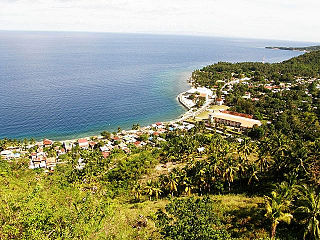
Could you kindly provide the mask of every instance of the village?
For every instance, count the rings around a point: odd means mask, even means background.
[[[83,150],[99,149],[103,157],[107,158],[115,148],[130,154],[132,147],[155,146],[155,141],[167,141],[160,136],[168,131],[183,130],[188,131],[194,127],[197,122],[204,122],[207,129],[228,136],[235,134],[241,134],[242,132],[262,125],[261,120],[253,119],[253,115],[229,111],[229,107],[224,104],[226,97],[233,88],[233,84],[242,84],[246,85],[250,88],[263,86],[261,87],[275,93],[288,90],[301,84],[310,83],[318,79],[311,79],[305,80],[301,78],[297,79],[294,84],[290,83],[281,83],[277,85],[272,80],[266,84],[255,84],[250,78],[234,79],[228,82],[221,81],[221,84],[219,96],[217,96],[218,86],[215,86],[211,89],[203,87],[197,88],[193,87],[189,90],[178,95],[179,102],[189,110],[179,118],[169,122],[158,122],[147,126],[141,127],[137,125],[133,130],[123,130],[116,133],[108,133],[107,136],[95,136],[71,140],[59,141],[53,141],[48,139],[25,146],[8,146],[1,151],[1,158],[6,160],[15,159],[22,157],[27,157],[30,159],[29,168],[34,169],[42,168],[48,171],[54,169],[58,164],[64,164],[64,155],[76,148]],[[259,92],[253,97],[249,91],[241,98],[254,101],[259,101],[259,97],[263,96],[265,92]],[[84,168],[85,164],[81,158],[79,158],[77,168],[80,169]],[[228,133],[222,131],[229,128]],[[309,94],[307,90],[305,94]]]

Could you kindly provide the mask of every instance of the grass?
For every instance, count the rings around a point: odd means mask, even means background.
[[[195,117],[199,120],[201,120],[201,121],[209,118],[209,113],[211,112],[207,111],[204,111],[202,112],[198,115]]]
[[[218,214],[223,215],[223,221],[227,226],[229,231],[235,239],[255,239],[264,238],[268,237],[268,233],[265,224],[263,197],[248,197],[244,195],[220,195],[218,196],[214,196],[211,198],[220,202],[217,206],[216,210]]]
[[[134,239],[160,239],[160,235],[157,230],[154,223],[153,218],[158,209],[164,209],[166,204],[167,204],[169,200],[163,199],[156,201],[148,201],[137,203],[124,202],[121,199],[116,201],[113,205],[114,210],[113,214],[105,219],[105,225],[102,232],[100,236],[107,236],[106,240],[107,239],[115,239],[119,240]]]
[[[222,106],[217,105],[213,105],[209,107],[209,109],[216,110],[225,110],[229,109],[229,107],[225,105],[220,105]]]
[[[109,236],[105,239],[161,239],[161,237],[155,226],[155,222],[153,221],[156,212],[160,209],[164,210],[169,201],[168,199],[160,199],[156,201],[152,201],[146,200],[139,203],[132,203],[125,199],[115,199],[113,205],[113,214],[105,219],[105,226],[100,236]],[[268,236],[267,230],[263,224],[264,222],[264,216],[263,197],[248,197],[244,195],[238,195],[230,194],[228,195],[212,195],[211,198],[217,202],[214,206],[214,210],[220,218],[235,239],[255,239],[264,238]]]

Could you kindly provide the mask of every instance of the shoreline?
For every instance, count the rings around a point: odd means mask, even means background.
[[[188,79],[187,80],[187,84],[189,85],[189,89],[183,92],[180,92],[176,97],[176,101],[178,101],[180,105],[184,107],[186,111],[175,118],[171,120],[167,121],[158,121],[165,125],[169,125],[174,124],[185,121],[190,118],[195,116],[206,110],[208,106],[212,103],[214,99],[207,99],[205,103],[199,108],[188,107],[187,104],[183,103],[182,96],[184,94],[189,91],[193,87],[192,80],[192,76],[189,75]],[[70,143],[76,142],[80,139],[85,139],[89,140],[94,137],[98,139],[103,139],[103,138],[99,132],[98,134],[94,134],[90,135],[90,134],[83,136],[80,135],[79,137],[76,136],[68,138],[68,137],[64,138],[62,136],[60,140],[59,137],[57,140],[53,139],[52,140],[53,142]],[[140,130],[142,131],[149,128],[153,125],[157,123],[157,121],[146,125],[140,126]],[[127,129],[123,129],[120,133],[116,133],[115,135],[123,133],[125,134],[127,133],[131,133],[132,131],[136,131],[138,130]],[[42,143],[44,139],[51,139],[44,136],[42,140],[38,139],[36,139],[36,144],[40,144]],[[101,132],[103,131],[105,130],[101,130]]]
[[[180,103],[179,104],[183,106],[187,111],[175,118],[171,120],[167,121],[159,121],[165,124],[172,124],[183,121],[189,118],[195,114],[199,110],[204,109],[202,108],[206,105],[205,104],[200,108],[195,111],[191,107],[191,109],[184,105],[181,101],[180,97],[185,93],[191,89],[193,85],[192,84],[191,76],[189,76],[187,80],[188,86],[189,84],[189,89],[186,91],[180,93],[176,96],[176,100]],[[58,140],[53,140],[51,141],[58,142],[75,142],[79,139],[85,139],[89,140],[93,137],[97,137],[98,139],[102,139],[102,137],[99,133],[98,135],[89,135],[81,137],[69,138]],[[144,129],[156,123],[156,122],[147,125],[141,126],[141,129]],[[136,131],[131,129],[126,130],[124,129],[120,132],[124,132],[129,133],[132,131]],[[41,141],[37,141],[36,139],[36,144],[43,142]],[[45,136],[44,139],[46,139]]]

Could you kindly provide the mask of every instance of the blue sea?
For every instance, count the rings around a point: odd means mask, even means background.
[[[298,46],[311,45],[308,43],[205,37],[132,34],[90,33],[64,32],[20,32],[0,31],[0,138],[34,138],[38,139],[47,138],[59,140],[98,134],[104,130],[115,131],[119,126],[123,129],[130,129],[133,124],[147,125],[159,121],[165,121],[174,119],[186,111],[175,98],[179,93],[188,89],[187,79],[193,70],[218,61],[228,61],[232,62],[247,61],[255,61],[278,62],[302,54],[294,51],[267,50],[264,46]]]

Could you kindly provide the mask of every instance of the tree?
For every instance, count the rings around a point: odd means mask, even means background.
[[[33,138],[32,137],[29,141],[31,145],[34,145],[36,142],[37,141]]]
[[[161,195],[162,191],[160,187],[159,183],[155,183],[150,180],[149,180],[146,185],[145,188],[145,193],[149,196],[149,200],[151,201],[153,196],[154,196],[156,200],[157,199],[159,198],[159,195]]]
[[[205,240],[209,239],[214,240],[224,240],[231,239],[224,226],[222,226],[220,220],[214,211],[213,206],[214,202],[208,197],[203,198],[173,199],[166,207],[166,212],[159,210],[156,215],[157,217],[157,225],[160,229],[160,232],[164,239],[171,240]]]
[[[135,198],[135,200],[139,202],[141,198],[142,193],[143,191],[141,185],[138,183],[136,183],[133,187],[132,192]]]
[[[319,224],[320,214],[320,197],[319,193],[315,189],[311,187],[306,185],[303,185],[298,187],[299,192],[299,196],[297,201],[298,207],[295,212],[300,216],[300,221],[305,227],[304,234],[304,238],[305,240],[308,236],[308,239],[320,239],[320,228]]]
[[[289,186],[289,184],[285,182],[282,182],[281,184],[277,186],[276,190],[272,191],[271,196],[272,197],[265,196],[265,200],[266,212],[265,216],[271,220],[271,224],[270,235],[271,239],[275,239],[277,225],[281,222],[284,222],[288,224],[290,223],[293,216],[289,211],[289,208],[291,204],[292,190],[292,186]]]
[[[167,177],[168,183],[167,181],[167,186],[169,190],[170,194],[171,192],[172,197],[174,193],[178,191],[177,174],[176,176],[175,172],[170,172],[168,176]]]
[[[234,180],[234,176],[238,169],[234,164],[235,164],[233,160],[229,156],[224,162],[223,171],[222,175],[224,180],[228,183],[228,187],[229,193],[231,190],[231,184]]]
[[[110,139],[111,135],[111,133],[107,131],[103,131],[102,133],[101,131],[101,136],[105,139]]]
[[[29,142],[27,138],[24,138],[23,141],[23,146],[25,151],[27,147],[28,146],[28,142]]]
[[[132,126],[132,130],[139,130],[140,129],[140,125],[137,123],[138,124],[133,124]]]

